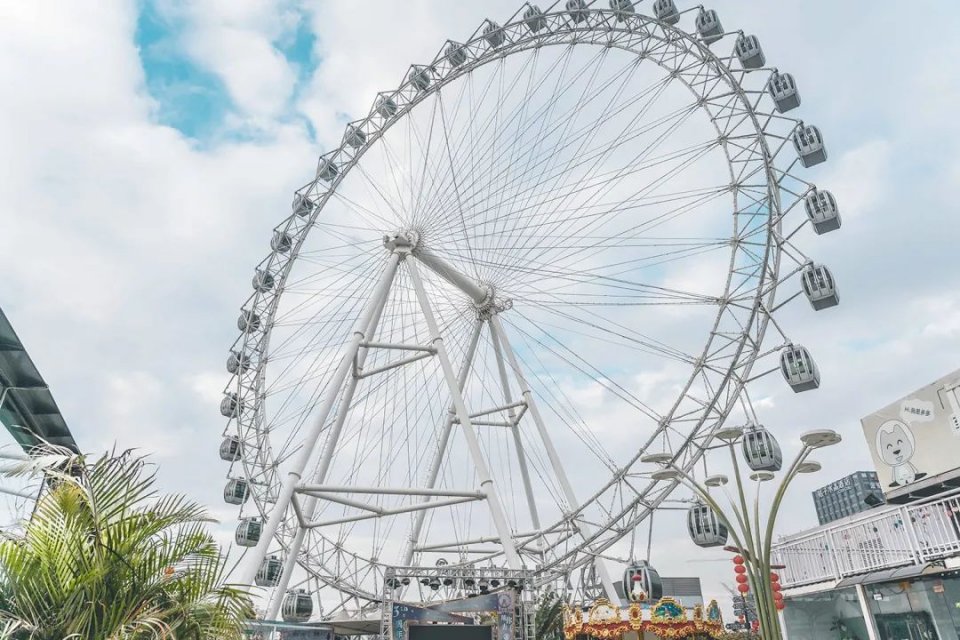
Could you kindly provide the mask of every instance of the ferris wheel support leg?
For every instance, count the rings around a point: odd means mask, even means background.
[[[509,568],[518,570],[522,568],[522,561],[516,549],[507,518],[480,446],[479,440],[474,429],[441,335],[426,294],[415,259],[407,262],[413,285],[432,339],[449,390],[452,396],[458,418],[462,428],[480,482],[481,490],[485,495]]]
[[[328,472],[333,451],[337,444],[360,378],[356,375],[352,375],[341,397],[338,413],[326,444],[321,462],[313,478],[312,484],[324,484]],[[279,583],[275,588],[266,612],[266,620],[276,620],[296,564],[307,530],[303,527],[298,527],[295,536],[288,549]],[[385,294],[379,300],[375,311],[365,332],[367,342],[373,341],[388,298]],[[318,500],[315,496],[307,496],[303,505],[303,512],[305,520],[311,520],[315,513]],[[369,347],[359,347],[356,357],[356,368],[362,370],[369,352]]]
[[[495,344],[500,344],[520,386],[521,392],[544,446],[553,471],[559,482],[565,498],[571,511],[580,506],[545,424],[528,382],[521,369],[515,353],[511,346],[498,316],[493,314],[490,321],[494,334],[493,339]],[[602,559],[596,556],[593,561],[607,595],[611,602],[618,602],[618,596],[609,573]],[[588,539],[593,533],[587,524],[570,521],[584,540]]]
[[[441,466],[456,417],[456,407],[451,403],[430,469],[426,487],[431,490],[435,487]],[[458,380],[458,389],[462,392],[465,387],[472,365],[482,328],[482,324],[479,320],[475,325],[466,355],[460,369]],[[407,566],[411,565],[422,530],[426,515],[426,509],[416,512],[414,525],[408,540],[409,546],[405,553],[403,564]],[[429,501],[429,496],[424,499]]]
[[[372,297],[355,329],[352,339],[329,384],[319,412],[296,457],[290,470],[284,479],[276,502],[263,529],[259,540],[239,574],[237,582],[243,585],[253,585],[256,574],[265,557],[290,504],[294,492],[315,449],[317,442],[342,386],[354,363],[354,359],[357,354],[372,319],[387,296],[394,279],[401,257],[400,253],[394,252],[390,256]]]
[[[514,409],[510,408],[507,413],[514,425],[511,429],[527,501],[534,529],[539,531],[542,529],[526,461],[526,457],[520,436]],[[491,335],[491,339],[495,355],[505,402],[508,406],[513,403],[512,397],[501,345],[496,333],[492,325],[492,320],[487,320]],[[542,554],[542,540],[537,544]]]

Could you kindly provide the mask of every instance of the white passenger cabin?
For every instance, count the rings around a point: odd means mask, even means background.
[[[738,38],[735,47],[736,54],[743,68],[748,69],[755,69],[763,67],[766,62],[765,56],[757,36],[741,34]]]
[[[674,0],[656,0],[653,5],[653,10],[655,17],[660,21],[672,25],[676,24],[680,19],[679,11]]]
[[[819,235],[841,228],[841,219],[837,201],[830,191],[814,189],[805,197],[805,207],[807,215],[814,227],[815,232]]]
[[[794,132],[793,137],[793,143],[800,159],[804,167],[811,167],[824,162],[827,158],[827,154],[822,135],[818,128],[812,125],[805,125],[801,123]]]
[[[801,275],[802,286],[804,293],[815,310],[819,310],[835,306],[839,303],[838,287],[832,274],[826,266],[810,263],[804,269]]]
[[[695,21],[695,27],[701,39],[708,45],[720,39],[724,34],[724,30],[716,11],[712,9],[701,9]]]
[[[789,345],[781,351],[781,370],[785,379],[795,392],[801,392],[818,388],[820,383],[820,376],[817,366],[808,350],[799,345]]]
[[[768,471],[772,472],[779,471],[782,466],[782,452],[778,442],[771,433],[761,425],[753,424],[745,429],[742,441],[742,452],[749,467],[754,471]]]
[[[785,113],[798,107],[801,103],[800,95],[797,88],[795,80],[791,74],[785,73],[774,72],[770,78],[767,85],[767,89],[774,102],[776,108],[779,113]]]

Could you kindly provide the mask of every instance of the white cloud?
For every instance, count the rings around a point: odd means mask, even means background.
[[[851,150],[845,152],[838,158],[832,160],[824,178],[819,183],[826,189],[831,191],[838,199],[843,217],[852,219],[870,214],[889,195],[891,172],[890,163],[894,148],[888,140],[871,140]]]
[[[195,60],[221,77],[245,118],[256,120],[270,134],[257,142],[219,140],[205,150],[154,119],[157,106],[148,95],[134,44],[135,4],[31,2],[7,3],[0,26],[0,81],[8,90],[0,104],[0,199],[6,213],[0,238],[0,265],[5,275],[3,304],[52,387],[82,447],[139,446],[162,455],[162,489],[187,491],[229,522],[236,510],[222,507],[223,468],[213,463],[223,424],[217,409],[223,377],[218,373],[233,338],[237,308],[248,293],[253,266],[266,251],[270,228],[286,214],[291,191],[309,177],[316,153],[302,128],[282,124],[296,75],[275,44],[288,37],[298,16],[289,3],[220,1],[168,7],[187,22],[181,44]],[[804,110],[829,138],[831,157],[819,183],[837,194],[847,222],[836,234],[802,239],[811,254],[835,267],[844,300],[838,309],[814,314],[801,298],[782,318],[787,331],[813,350],[825,377],[821,391],[793,395],[776,373],[759,381],[753,394],[763,422],[779,433],[789,453],[798,432],[813,426],[835,425],[845,433],[844,445],[818,455],[826,469],[817,477],[799,479],[784,510],[781,532],[807,527],[814,519],[809,489],[869,464],[857,418],[955,367],[960,344],[960,301],[949,291],[959,272],[951,257],[958,227],[953,216],[957,172],[930,150],[957,149],[958,141],[949,73],[925,72],[920,83],[911,79],[915,69],[944,68],[931,48],[890,48],[890,66],[878,82],[875,58],[861,53],[879,49],[877,29],[851,20],[861,13],[823,0],[758,8],[728,1],[720,7],[725,24],[769,34],[768,56],[803,81]],[[326,3],[309,7],[322,61],[301,102],[325,143],[341,139],[343,114],[364,115],[376,91],[396,86],[409,64],[431,58],[446,38],[463,39],[487,16],[506,17],[519,5],[420,2]],[[713,557],[680,539],[677,519],[657,516],[653,561],[666,573],[707,574],[707,592],[720,597],[729,567],[683,563],[683,559]],[[587,416],[622,430],[624,441],[641,442],[629,429],[631,417],[608,410],[605,392],[580,388]],[[670,378],[647,372],[633,380],[641,398],[667,397]],[[677,281],[680,288],[709,290],[715,274],[701,264]],[[797,16],[826,16],[811,35],[783,31]],[[922,114],[897,107],[896,118],[883,121],[892,94],[906,95]],[[931,24],[930,47],[954,37],[949,20]],[[901,8],[872,9],[876,20],[897,20]]]
[[[283,115],[292,96],[297,77],[294,69],[276,45],[291,37],[301,18],[294,2],[287,0],[243,0],[232,2],[221,0],[204,0],[190,3],[165,2],[161,5],[165,15],[183,23],[180,44],[194,62],[217,75],[224,83],[231,98],[242,115],[251,118],[257,126],[269,126],[272,119]]]
[[[240,110],[253,116],[276,116],[283,113],[292,94],[296,76],[282,53],[275,49],[265,37],[254,31],[224,26],[209,26],[204,28],[192,28],[185,37],[185,46],[196,61],[206,66],[222,78],[231,97]]]
[[[223,390],[226,384],[227,375],[221,372],[207,371],[189,376],[188,380],[190,388],[206,406],[215,406],[220,402],[223,396]]]
[[[960,295],[953,294],[945,291],[942,296],[921,300],[917,306],[917,317],[922,319],[922,335],[937,339],[947,340],[960,338]]]

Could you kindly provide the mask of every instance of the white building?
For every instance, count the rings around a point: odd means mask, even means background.
[[[784,611],[787,635],[792,640],[954,640],[960,637],[960,490],[953,489],[937,496],[900,506],[887,505],[784,538],[774,547],[773,562],[786,567],[779,571],[787,605]]]

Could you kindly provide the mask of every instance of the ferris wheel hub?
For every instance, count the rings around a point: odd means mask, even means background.
[[[392,253],[399,253],[405,258],[412,255],[422,264],[467,295],[472,301],[480,317],[487,317],[512,308],[512,299],[498,299],[496,289],[492,283],[470,277],[433,252],[422,242],[420,233],[415,229],[406,229],[390,234],[384,234],[383,239],[384,247]]]
[[[383,245],[388,251],[409,254],[419,245],[420,240],[420,236],[419,232],[413,229],[409,229],[396,232],[392,234],[384,234],[383,239]]]

